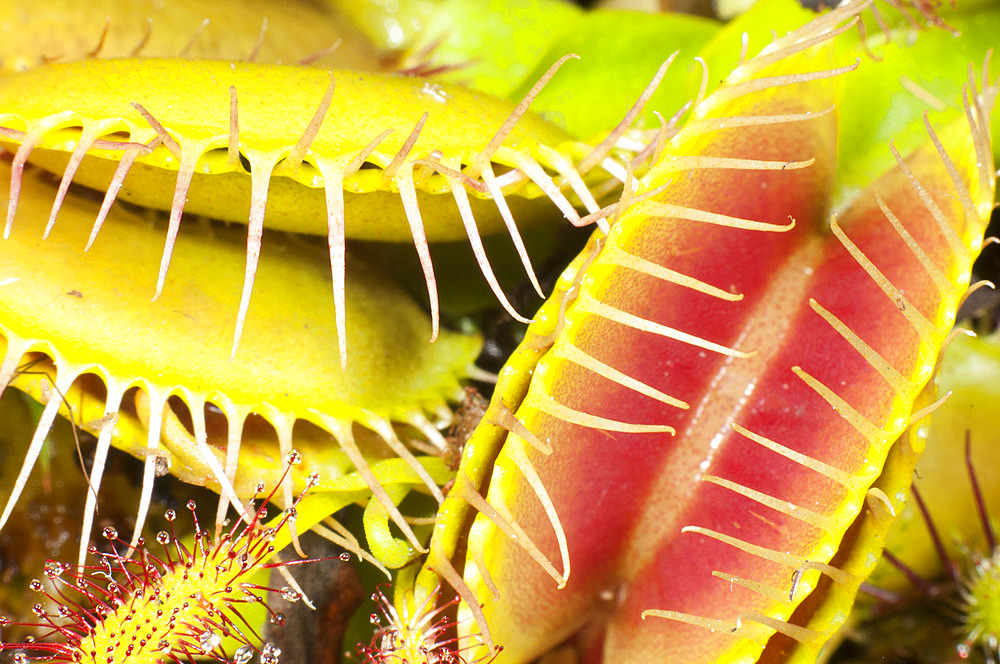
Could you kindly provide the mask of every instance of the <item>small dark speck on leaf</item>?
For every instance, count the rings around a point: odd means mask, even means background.
[[[73,290],[67,291],[66,294],[70,296],[78,298],[83,298],[83,294],[79,291],[74,289]]]

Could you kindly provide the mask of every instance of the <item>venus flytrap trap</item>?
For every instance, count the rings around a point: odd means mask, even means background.
[[[809,662],[839,625],[878,548],[919,450],[900,450],[892,444],[910,421],[963,295],[994,195],[989,120],[996,88],[986,69],[981,80],[971,72],[950,89],[948,112],[934,118],[910,115],[923,137],[901,149],[882,143],[879,171],[859,190],[850,190],[850,145],[839,145],[846,167],[838,168],[839,125],[852,101],[854,69],[880,66],[838,55],[837,42],[858,43],[851,30],[868,3],[850,2],[779,39],[739,65],[716,90],[696,102],[687,121],[662,148],[638,190],[653,195],[627,208],[607,235],[600,233],[569,268],[501,375],[494,401],[469,444],[455,484],[442,506],[426,562],[414,580],[397,583],[395,612],[406,617],[433,612],[449,584],[460,596],[455,643],[467,657],[525,663],[567,640],[583,661],[676,661],[739,662],[775,657]],[[373,658],[434,661],[429,641],[403,631]],[[835,558],[852,523],[870,513],[876,523],[852,535],[843,560]],[[901,73],[888,66],[883,81]],[[770,649],[784,638],[794,645]]]

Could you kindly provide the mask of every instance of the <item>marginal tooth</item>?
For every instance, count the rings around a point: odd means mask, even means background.
[[[275,430],[278,440],[279,455],[281,459],[287,459],[293,450],[293,430],[295,418],[278,411],[269,414],[268,418]],[[282,500],[286,508],[295,504],[292,482],[290,477],[281,483]],[[288,522],[288,526],[293,547],[298,555],[303,559],[307,557],[301,546],[297,528],[295,522]]]
[[[743,299],[743,294],[726,291],[690,276],[677,272],[627,251],[614,242],[609,242],[602,256],[602,260],[612,264],[628,268],[661,280],[688,288],[725,301],[739,301]]]
[[[861,19],[856,15],[851,19],[840,26],[800,40],[796,40],[789,46],[776,49],[768,54],[774,44],[764,48],[761,54],[753,59],[754,71],[759,71],[792,55],[808,49],[821,43],[834,40],[838,36],[853,28]],[[831,17],[834,21],[839,22],[840,18]],[[850,10],[856,14],[860,8]]]
[[[526,153],[514,150],[510,150],[509,154],[515,166],[537,185],[573,225],[580,226],[580,217],[572,205],[559,189],[552,178],[548,175],[535,159]]]
[[[552,77],[565,62],[570,59],[579,59],[579,55],[567,54],[554,63],[539,79],[505,120],[487,145],[472,161],[466,172],[472,178],[478,177],[484,170],[486,165],[492,158],[537,96]]]
[[[248,228],[246,266],[244,281],[234,334],[231,359],[235,357],[243,330],[250,303],[260,255],[269,185],[275,164],[274,158],[267,161],[252,159],[251,184],[252,194]]]
[[[712,575],[725,581],[733,585],[739,585],[763,596],[773,601],[786,605],[790,605],[794,598],[794,593],[790,593],[786,590],[770,586],[763,583],[740,577],[739,577],[717,570],[712,572]]]
[[[227,421],[227,437],[225,471],[224,475],[230,484],[234,481],[238,468],[238,463],[245,421],[248,412],[244,410],[239,410],[231,404],[223,404],[222,409]],[[221,531],[228,505],[225,496],[220,495],[216,512],[216,532]],[[239,513],[244,514],[242,508]],[[250,515],[244,515],[245,519]]]
[[[261,26],[257,40],[246,59],[247,62],[254,62],[258,56],[264,44],[269,26],[268,18],[266,16],[262,18]]]
[[[648,617],[654,617],[667,619],[703,628],[713,632],[731,633],[735,637],[751,641],[762,647],[766,644],[769,635],[757,634],[748,635],[749,630],[744,628],[742,621],[738,620],[734,622],[706,617],[677,611],[654,609],[649,609],[642,612],[641,617],[644,621]]]
[[[855,260],[866,272],[912,326],[919,336],[922,342],[928,344],[937,329],[935,325],[922,314],[917,309],[905,295],[891,283],[887,277],[881,272],[861,249],[849,239],[834,216],[830,224],[833,234]]]
[[[459,496],[487,518],[501,531],[522,548],[561,587],[565,585],[565,580],[552,563],[541,551],[519,524],[515,520],[506,506],[501,503],[496,506],[492,505],[477,491],[473,488],[472,483],[466,476],[465,481],[456,484],[456,489]],[[497,594],[494,585],[493,592]]]
[[[849,423],[871,444],[880,447],[886,444],[886,434],[866,417],[828,387],[798,366],[794,366],[790,369],[829,404],[843,419]]]
[[[183,396],[191,414],[192,424],[198,454],[202,461],[211,471],[215,479],[221,487],[220,496],[228,499],[238,513],[243,512],[243,505],[236,493],[232,481],[227,477],[223,467],[207,442],[208,437],[205,416],[205,410],[206,406],[204,398],[187,393]]]
[[[346,309],[346,229],[343,184],[345,172],[338,164],[317,161],[317,167],[323,177],[327,211],[327,238],[330,261],[337,333],[341,367],[346,372],[347,356]]]
[[[89,478],[89,488],[84,509],[78,557],[78,565],[82,568],[85,562],[93,526],[93,520],[97,510],[97,500],[110,449],[113,432],[117,423],[119,407],[124,391],[122,386],[109,383],[107,387],[108,393],[105,406],[105,413],[94,454],[94,459]]]
[[[651,216],[675,218],[722,226],[736,229],[772,232],[787,232],[793,229],[795,225],[795,220],[790,218],[789,224],[775,224],[740,218],[705,210],[656,201],[645,201],[641,210]]]
[[[542,290],[526,250],[523,240],[514,220],[501,188],[499,187],[490,162],[487,160],[484,164],[481,174],[484,183],[501,216],[527,275],[534,289],[540,297],[544,297]]]
[[[498,651],[491,637],[487,620],[477,597],[465,582],[461,575],[457,572],[446,554],[440,554],[437,548],[431,552],[438,555],[432,555],[425,564],[431,569],[458,593],[462,601],[461,607],[468,610],[472,615],[481,633],[482,645],[487,648],[491,656],[495,656]]]
[[[359,417],[360,423],[378,433],[396,455],[403,460],[421,479],[432,495],[439,504],[444,501],[444,497],[440,489],[426,469],[414,455],[400,440],[390,422],[380,417],[372,415]]]
[[[727,105],[736,99],[754,93],[773,89],[778,87],[810,82],[818,80],[833,78],[850,72],[856,69],[861,62],[858,58],[854,63],[840,67],[804,73],[789,74],[770,77],[753,78],[732,84],[715,91],[709,99],[712,107],[719,107]],[[702,115],[709,109],[702,109]]]
[[[616,127],[585,157],[580,161],[579,168],[581,172],[585,173],[604,160],[610,152],[617,141],[636,120],[648,101],[656,91],[670,66],[680,51],[675,51],[662,63],[653,77],[636,101]]]
[[[570,559],[566,535],[557,511],[546,489],[542,480],[521,445],[515,444],[510,446],[510,457],[533,490],[544,510],[553,530],[559,550],[563,569],[560,580],[558,580],[558,588],[564,588],[571,574]]]
[[[429,117],[429,112],[425,111],[417,122],[406,140],[397,153],[383,171],[382,176],[383,180],[393,180],[404,164],[410,152],[417,141],[422,130]],[[412,164],[410,166],[402,170],[409,173],[412,178]]]
[[[753,356],[757,351],[746,352],[724,346],[659,323],[654,322],[613,307],[599,301],[588,292],[582,292],[575,305],[578,312],[592,314],[635,329],[672,339],[697,347],[724,355],[737,358],[747,358]]]
[[[579,171],[574,166],[571,160],[565,157],[558,151],[548,146],[539,145],[538,150],[543,159],[562,176],[569,183],[571,188],[583,204],[588,213],[593,213],[600,209],[592,194],[580,175]]]
[[[545,455],[552,454],[553,448],[549,442],[540,439],[522,422],[517,417],[501,400],[491,423],[503,428],[513,435],[527,443],[539,452]]]
[[[159,121],[144,107],[141,104],[133,102],[131,105],[146,121],[161,139],[163,144],[171,153],[176,159],[182,159],[182,149],[175,139],[170,135]]]
[[[413,178],[412,169],[408,167],[400,171],[396,178],[401,199],[427,287],[432,327],[431,342],[435,341],[439,332],[439,308],[437,287],[429,247],[419,209]]]
[[[369,563],[386,575],[387,579],[391,579],[391,574],[385,566],[373,556],[361,547],[356,537],[330,516],[321,523],[314,525],[311,531],[336,544],[347,551],[356,555],[359,559]]]
[[[834,533],[836,524],[833,519],[827,516],[800,506],[789,501],[780,499],[725,478],[709,475],[702,475],[702,481],[722,487],[785,515],[803,522],[830,533]]]
[[[499,601],[500,597],[500,592],[489,572],[488,565],[485,561],[482,552],[479,548],[473,548],[469,551],[472,558],[472,563],[475,565],[477,573],[490,592],[494,601]]]
[[[686,410],[690,407],[688,403],[666,394],[643,382],[618,370],[586,353],[566,339],[563,343],[556,344],[549,352],[550,356],[564,359],[585,368],[594,373],[610,381],[656,400],[666,405]]]
[[[717,117],[706,117],[693,119],[686,124],[684,128],[690,135],[699,136],[709,133],[726,129],[763,126],[814,120],[833,112],[836,107],[832,106],[820,111],[809,111],[796,113],[765,115],[756,115]]]
[[[180,159],[174,194],[171,207],[167,233],[157,279],[157,284],[153,298],[154,302],[162,292],[174,248],[187,195],[194,173],[195,166],[201,155],[201,151],[192,149],[184,152]]]
[[[149,145],[142,148],[130,148],[125,150],[108,187],[99,212],[84,250],[89,251],[96,239],[123,185],[125,179],[139,154],[147,150],[151,151],[162,143],[162,138],[158,136],[153,139]]]
[[[947,292],[953,287],[947,278],[930,257],[916,241],[892,212],[876,190],[874,197],[881,210],[897,233],[921,264],[936,286],[941,294]]]
[[[43,410],[34,434],[24,457],[21,468],[11,490],[0,519],[0,531],[4,527],[27,483],[30,473],[40,454],[62,403],[60,395],[65,393],[73,381],[67,380],[60,376],[56,385],[56,395],[52,395]]]
[[[460,181],[446,176],[446,180],[455,200],[471,247],[477,263],[492,292],[505,310],[516,320],[523,323],[530,323],[531,320],[520,315],[514,309],[499,284],[487,257],[465,188]]]
[[[352,430],[353,422],[348,422],[341,421],[322,413],[313,412],[322,426],[336,438],[341,448],[371,491],[373,496],[385,509],[393,521],[417,551],[425,554],[428,550],[422,545],[384,487],[380,483],[355,442]]]
[[[318,107],[299,140],[281,166],[280,173],[284,174],[293,172],[298,168],[319,131],[331,105],[335,87],[335,83],[333,73],[329,71],[330,83]]]
[[[4,230],[4,239],[9,239],[14,217],[16,213],[19,199],[24,166],[30,153],[40,138],[39,134],[35,132],[27,133],[15,154],[11,166],[11,179],[6,219]]]
[[[229,89],[230,95],[230,118],[229,137],[227,149],[227,161],[230,166],[236,166],[240,164],[239,141],[238,100],[237,90],[235,86],[231,85]]]
[[[427,439],[434,450],[434,454],[440,454],[449,444],[436,425],[432,422],[419,410],[415,410],[407,413],[399,419],[403,421],[419,430]],[[451,410],[445,407],[450,416]]]
[[[877,370],[899,396],[911,393],[917,387],[914,383],[906,378],[884,357],[862,339],[846,324],[821,305],[814,299],[810,297],[809,302],[811,308],[818,314],[865,359],[868,364]]]
[[[184,46],[179,53],[179,57],[183,58],[187,58],[189,53],[196,43],[201,35],[210,23],[210,19],[206,18],[202,20],[202,21],[192,34],[188,41]]]
[[[863,482],[859,476],[848,473],[838,468],[822,462],[815,458],[792,449],[746,429],[734,422],[729,425],[733,430],[750,440],[788,459],[793,462],[810,469],[840,484],[856,495],[860,495],[864,489]]]
[[[526,403],[551,416],[574,425],[601,430],[625,433],[665,433],[673,436],[676,432],[673,426],[656,424],[639,424],[609,419],[571,408],[557,401],[546,393],[540,397],[530,394]]]
[[[47,239],[50,234],[74,176],[78,169],[80,164],[95,141],[105,130],[107,123],[99,123],[95,125],[84,126],[76,147],[70,157],[62,177],[52,206],[47,224],[43,232],[43,239]]]
[[[890,149],[901,171],[909,182],[934,220],[936,224],[946,239],[954,255],[966,259],[970,256],[970,249],[964,244],[956,231],[940,208],[902,158],[892,141],[890,141]]]
[[[140,502],[137,512],[135,525],[129,544],[129,549],[125,557],[130,557],[135,549],[145,525],[146,519],[151,502],[153,486],[156,478],[157,460],[163,457],[157,452],[160,448],[161,433],[163,417],[167,399],[167,395],[155,390],[149,390],[149,413],[147,425],[148,430]]]

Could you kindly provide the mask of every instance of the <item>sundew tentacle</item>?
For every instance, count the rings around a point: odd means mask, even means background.
[[[259,313],[248,321],[245,355],[229,360],[229,343],[214,322],[229,317],[230,287],[243,280],[242,234],[204,225],[186,227],[178,236],[173,270],[160,300],[150,303],[147,293],[159,258],[157,224],[114,210],[90,253],[81,253],[97,204],[68,195],[61,211],[65,223],[56,224],[49,239],[41,239],[53,190],[30,167],[23,180],[20,226],[1,246],[5,284],[0,291],[0,327],[5,349],[0,385],[7,386],[25,359],[43,354],[50,358],[53,384],[65,395],[86,374],[94,374],[106,385],[97,461],[92,482],[99,487],[101,463],[114,436],[119,401],[129,388],[139,386],[148,396],[154,412],[173,396],[188,402],[194,433],[193,458],[223,489],[224,498],[232,502],[237,449],[248,416],[254,412],[286,432],[298,419],[315,423],[335,436],[359,422],[387,433],[390,421],[411,421],[415,410],[434,415],[461,391],[459,381],[478,349],[478,339],[443,330],[438,344],[427,346],[423,331],[427,319],[402,292],[358,261],[348,278],[347,309],[359,324],[350,327],[351,345],[360,350],[346,373],[337,362],[335,318],[327,294],[325,253],[299,239],[274,237],[269,241],[287,251],[263,256],[259,267],[270,283],[257,290]],[[206,401],[218,406],[228,424],[229,455],[223,460],[208,454],[204,417]],[[43,442],[61,401],[50,398],[34,438]],[[431,477],[412,454],[406,460],[432,493],[441,479]],[[29,457],[15,492],[6,502],[4,520],[32,469]],[[161,444],[156,425],[148,425],[146,448],[153,453]],[[123,345],[116,334],[120,329],[131,329],[132,341]],[[372,491],[379,492],[377,475],[365,470]],[[394,506],[387,508],[404,527],[405,522]],[[368,463],[361,454],[354,460],[362,466]],[[41,442],[32,445],[32,456],[41,449]],[[129,260],[119,260],[126,246]],[[84,532],[83,552],[90,537]]]
[[[539,219],[545,207],[529,200],[547,196],[575,224],[581,219],[563,189],[571,190],[591,214],[598,209],[587,182],[622,170],[606,162],[606,147],[579,169],[572,163],[585,148],[558,128],[526,112],[533,98],[566,58],[556,63],[517,106],[465,90],[414,79],[348,72],[210,61],[196,63],[169,59],[95,60],[42,67],[3,80],[0,124],[10,145],[18,142],[16,164],[29,160],[62,175],[62,192],[73,181],[107,191],[102,215],[117,197],[172,213],[154,296],[161,293],[184,212],[249,223],[245,276],[234,338],[235,354],[250,305],[263,226],[329,236],[336,299],[340,300],[340,236],[414,243],[423,267],[432,313],[432,339],[437,335],[437,290],[426,243],[468,237],[471,222],[483,234],[507,230],[518,242],[512,219],[523,225]],[[129,145],[148,145],[147,151],[89,149],[86,144],[107,134],[128,136]],[[528,177],[480,177],[486,167],[523,170]],[[181,103],[174,94],[177,87],[200,90],[197,102]],[[7,211],[7,232],[16,218],[18,197],[14,194]],[[276,89],[286,95],[279,109],[271,101]],[[390,106],[371,108],[371,99],[392,99]],[[516,216],[510,214],[513,196],[523,199]],[[486,257],[476,254],[485,275],[490,272]],[[20,176],[16,171],[11,178],[12,191],[18,189]],[[59,210],[58,196],[50,218],[54,224]],[[341,196],[330,196],[331,187],[343,187]],[[347,160],[358,168],[338,169]]]

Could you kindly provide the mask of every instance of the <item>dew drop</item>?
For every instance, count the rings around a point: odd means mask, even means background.
[[[37,603],[33,605],[32,610],[34,614],[40,617],[44,617],[46,613],[45,609],[41,603]]]
[[[41,581],[37,579],[33,579],[29,584],[29,588],[34,591],[39,592],[43,591],[43,585]]]
[[[102,532],[104,537],[109,540],[115,540],[118,536],[118,531],[113,527],[109,526],[104,528]]]
[[[281,589],[281,594],[284,599],[289,602],[295,602],[301,599],[301,594],[294,589],[288,586],[286,586]]]
[[[318,472],[313,472],[308,476],[306,484],[307,488],[312,488],[319,484],[320,476]]]
[[[192,511],[196,510],[197,506],[196,502],[193,500],[189,500],[186,505],[188,510]]]
[[[203,654],[208,654],[217,648],[221,643],[221,636],[207,629],[206,631],[202,632],[198,638],[199,648]]]
[[[286,456],[286,462],[291,465],[296,465],[302,462],[302,457],[298,451],[293,449]]]
[[[51,579],[57,578],[67,570],[68,566],[53,560],[47,560],[44,566],[44,572],[45,576]]]
[[[371,613],[370,616],[370,623],[374,625],[380,625],[381,621],[379,615],[375,613]]]
[[[9,626],[12,622],[11,619],[5,616],[0,616],[0,627],[5,627]]]
[[[339,555],[339,559],[344,562],[349,562],[351,558],[350,553],[344,552]]]
[[[171,649],[170,643],[165,639],[161,639],[158,643],[157,648],[162,652],[169,652]]]
[[[297,509],[294,507],[290,507],[283,512],[286,523],[292,524],[296,522],[297,516]]]
[[[257,512],[257,519],[259,520],[263,520],[267,518],[267,510],[266,506],[260,508]]]
[[[256,494],[260,494],[264,492],[266,487],[265,483],[263,481],[259,481],[256,485]]]
[[[260,660],[261,664],[278,664],[281,652],[281,649],[271,642],[265,644],[260,656]]]
[[[253,647],[249,645],[243,645],[234,653],[233,664],[247,664],[253,658]]]
[[[141,536],[137,538],[136,543],[136,548],[142,547],[145,545],[145,541],[144,537]]]
[[[168,545],[171,541],[169,533],[161,529],[156,536],[156,540],[159,544],[164,545]]]
[[[275,613],[270,616],[269,621],[270,623],[280,627],[285,625],[286,621],[286,616],[282,613]]]
[[[16,652],[13,658],[13,662],[16,664],[26,664],[28,660],[26,654],[22,652]]]
[[[172,509],[168,509],[164,514],[164,518],[169,522],[173,522],[176,518],[176,512]]]

